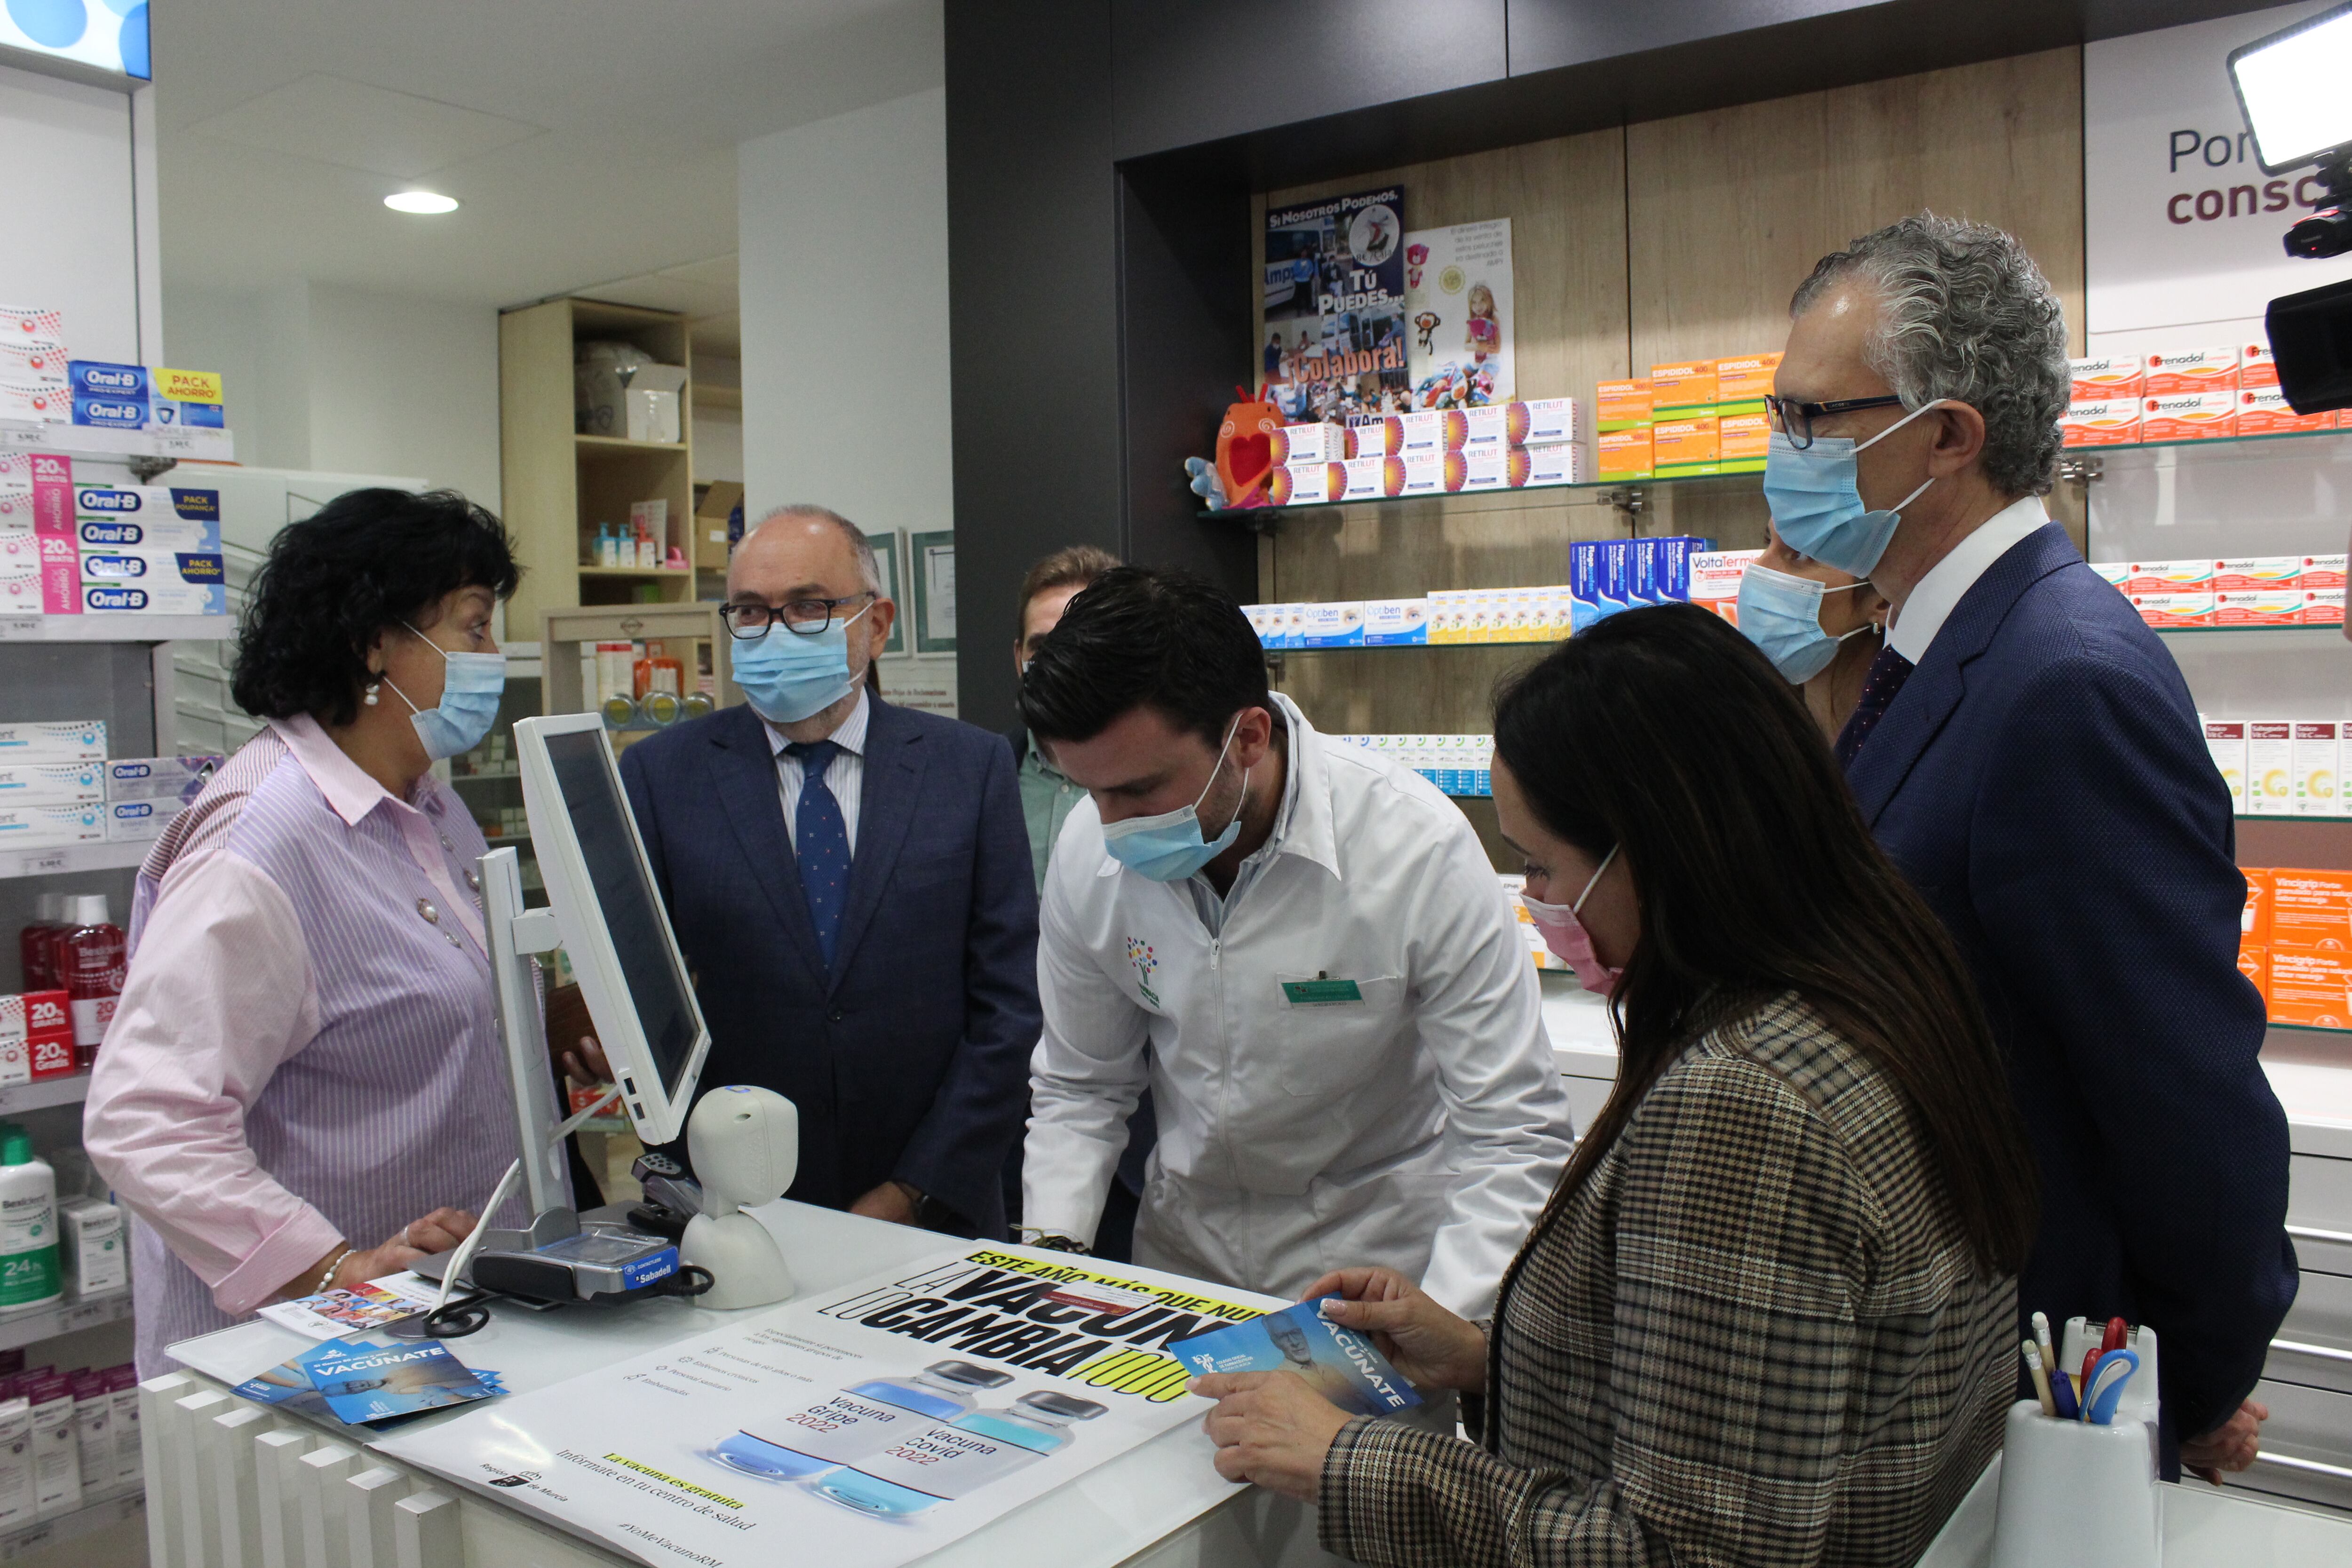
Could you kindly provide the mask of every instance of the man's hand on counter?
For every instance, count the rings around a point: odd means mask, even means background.
[[[2261,1426],[2270,1415],[2267,1406],[2249,1399],[2220,1426],[2202,1436],[2182,1442],[2179,1454],[2183,1468],[2219,1487],[2224,1472],[2239,1472],[2250,1468],[2258,1455]]]
[[[573,1083],[583,1088],[613,1081],[609,1062],[593,1034],[593,1026],[577,984],[550,988],[546,1001],[546,1032],[554,1066]]]
[[[911,1226],[917,1225],[921,1194],[905,1184],[895,1181],[885,1181],[856,1199],[849,1207],[852,1214]]]

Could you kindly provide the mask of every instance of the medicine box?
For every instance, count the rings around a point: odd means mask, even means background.
[[[1466,450],[1486,447],[1499,448],[1520,443],[1513,438],[1511,411],[1520,405],[1504,404],[1475,406],[1462,410],[1464,433],[1462,447]]]
[[[1653,420],[1690,417],[1703,413],[1712,414],[1718,398],[1715,360],[1710,359],[1653,364],[1649,373]]]
[[[2137,593],[2128,595],[2146,624],[2160,629],[2213,626],[2216,613],[2215,595],[2210,590],[2196,591],[2162,591]]]
[[[1650,383],[1646,377],[1598,383],[1595,392],[1595,433],[1625,430],[1648,425],[1654,417]]]
[[[66,386],[68,356],[59,345],[37,338],[16,339],[0,335],[0,378],[19,383]]]
[[[1280,426],[1269,434],[1271,461],[1278,465],[1339,462],[1346,457],[1346,434],[1344,426],[1322,422]]]
[[[2273,868],[2270,871],[2271,899],[2269,943],[2274,962],[2282,951],[2322,951],[2352,957],[2352,870]]]
[[[1462,642],[1463,616],[1465,608],[1465,595],[1462,590],[1431,590],[1425,597],[1428,628],[1426,641],[1433,646],[1450,646]]]
[[[1308,648],[1328,648],[1363,646],[1363,605],[1360,601],[1312,603],[1305,606],[1305,647]]]
[[[2279,587],[2299,587],[2304,558],[2292,555],[2259,557],[2226,558],[2215,562],[2212,585],[2217,591]]]
[[[1276,507],[1330,504],[1341,499],[1346,489],[1346,474],[1342,464],[1319,460],[1283,465],[1273,469],[1268,483],[1269,503]]]
[[[1719,431],[1717,418],[1712,415],[1690,418],[1662,418],[1651,427],[1653,468],[1658,478],[1710,474],[1720,471]]]
[[[2216,590],[2215,596],[2215,626],[2278,626],[2295,625],[2301,622],[2304,605],[2303,590],[2296,586]]]
[[[2236,434],[2241,437],[2293,434],[2331,430],[2340,428],[2340,410],[2298,415],[2287,405],[2283,389],[2273,386],[2259,388],[2242,388],[2238,395]]]
[[[1723,414],[1717,417],[1720,472],[1761,472],[1769,454],[1770,428],[1769,416],[1763,412]]]
[[[1511,448],[1496,443],[1445,454],[1447,489],[1473,492],[1506,489],[1509,482]]]
[[[1402,417],[1392,415],[1351,416],[1346,427],[1346,459],[1354,459],[1402,455]]]
[[[1633,549],[1633,542],[1630,540],[1596,541],[1594,546],[1598,567],[1599,612],[1602,617],[1632,607]]]
[[[2095,574],[2110,585],[2122,589],[2126,587],[2131,577],[2132,563],[2117,562],[2093,562],[2088,563]]]
[[[2091,403],[2115,399],[2136,402],[2145,390],[2144,368],[2138,356],[2106,355],[2070,360],[2071,384],[2070,403]]]
[[[192,802],[218,770],[225,759],[219,754],[194,754],[167,757],[116,759],[102,764],[104,797],[110,801],[172,799]]]
[[[1268,646],[1268,631],[1266,616],[1267,606],[1260,605],[1244,605],[1242,608],[1245,619],[1263,647]]]
[[[60,1263],[70,1298],[87,1300],[116,1294],[128,1288],[129,1280],[125,1228],[122,1211],[114,1205],[88,1198],[78,1198],[62,1203],[58,1210],[60,1226]]]
[[[186,803],[176,798],[105,802],[103,807],[105,815],[104,837],[108,842],[143,842],[158,837],[171,820],[185,808]]]
[[[2296,721],[2293,722],[2292,775],[2293,814],[2309,816],[2332,816],[2344,814],[2339,790],[2339,725],[2334,721]],[[2352,942],[2352,930],[2347,930],[2347,942]]]
[[[1762,400],[1772,392],[1777,368],[1783,355],[1775,353],[1718,358],[1715,363],[1717,381],[1716,406],[1718,414],[1763,413]]]
[[[1409,458],[1418,455],[1433,455],[1463,447],[1467,429],[1464,411],[1454,409],[1412,411],[1396,416],[1401,426],[1401,452]]]
[[[1425,645],[1429,640],[1429,607],[1426,598],[1365,601],[1363,607],[1362,641],[1366,647],[1412,646]]]
[[[2202,726],[2209,753],[2231,796],[2233,815],[2247,815],[2247,723],[2241,720],[2227,721],[2207,720]]]
[[[1699,602],[1735,601],[1748,564],[1762,554],[1761,550],[1720,551],[1694,551],[1687,559],[1687,598]]]
[[[103,720],[0,723],[0,763],[103,761],[106,755],[107,726]]]
[[[1541,446],[1578,442],[1583,438],[1582,412],[1580,401],[1572,396],[1519,401],[1509,405],[1510,438],[1513,445]]]
[[[2299,584],[2305,589],[2325,588],[2344,588],[2347,584],[2347,554],[2339,552],[2329,554],[2310,554],[2302,557]]]
[[[0,419],[69,423],[74,401],[68,388],[48,383],[0,379]]]
[[[2271,1022],[2311,1027],[2343,1028],[2352,1020],[2352,1009],[2347,1006],[2347,991],[2352,991],[2352,955],[2344,952],[2288,949],[2273,946],[2267,952],[2268,984],[2264,990]]]
[[[1582,630],[1598,620],[1600,614],[1600,579],[1599,542],[1574,542],[1570,545],[1570,633]]]
[[[1582,446],[1574,442],[1515,449],[1509,455],[1510,482],[1515,486],[1538,487],[1581,483],[1587,476]]]
[[[2273,388],[2280,384],[2275,359],[2266,340],[2251,340],[2239,344],[2238,384],[2241,391]]]
[[[1343,472],[1342,500],[1350,501],[1383,499],[1402,493],[1404,475],[1402,458],[1376,456],[1347,458],[1340,466]]]
[[[70,804],[104,799],[106,787],[103,763],[90,761],[73,763],[11,762],[0,762],[0,805]]]
[[[2238,390],[2238,349],[2234,344],[2166,350],[2148,353],[2145,361],[2143,396],[2150,398],[2219,392],[2233,394]]]
[[[1653,426],[1643,426],[1601,432],[1595,438],[1596,478],[1601,480],[1646,479],[1654,476]]]
[[[2304,606],[2301,619],[2303,624],[2345,624],[2347,591],[2344,587],[2330,588],[2306,588],[2303,590]]]
[[[2168,561],[2132,562],[2126,585],[2128,592],[2137,593],[2210,590],[2214,585],[2216,563],[2212,558],[2203,557]]]
[[[2114,398],[2071,402],[2060,421],[2063,445],[2079,447],[2128,444],[2142,440],[2140,398]]]
[[[1403,477],[1399,494],[1406,496],[1425,496],[1444,493],[1447,468],[1444,452],[1434,449],[1412,450],[1409,448],[1400,460]],[[1415,416],[1402,416],[1409,419]]]
[[[101,800],[72,803],[0,805],[0,849],[50,847],[103,841],[106,805]]]
[[[2255,816],[2284,816],[2292,815],[2293,787],[2293,725],[2287,721],[2255,721],[2247,723],[2247,811]]]

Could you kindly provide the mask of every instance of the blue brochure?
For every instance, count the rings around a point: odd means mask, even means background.
[[[1418,1405],[1423,1401],[1373,1346],[1369,1337],[1322,1318],[1318,1306],[1320,1299],[1307,1300],[1277,1312],[1169,1344],[1168,1352],[1199,1373],[1286,1370],[1297,1373],[1332,1404],[1359,1415],[1384,1415]]]
[[[498,1373],[470,1370],[438,1342],[381,1342],[332,1339],[237,1386],[233,1392],[259,1403],[281,1406],[290,1413],[354,1424],[375,1424],[506,1392]]]

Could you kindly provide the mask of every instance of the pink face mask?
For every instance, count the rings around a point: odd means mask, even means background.
[[[1611,994],[1622,971],[1622,967],[1612,968],[1602,963],[1595,953],[1590,935],[1578,917],[1582,905],[1616,856],[1620,846],[1613,845],[1574,902],[1567,907],[1545,903],[1522,895],[1522,902],[1552,952],[1569,963],[1585,990],[1605,998]]]

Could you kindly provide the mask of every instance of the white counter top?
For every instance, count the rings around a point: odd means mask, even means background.
[[[2352,1563],[2352,1521],[2261,1499],[2242,1491],[2192,1482],[2162,1485],[2162,1568],[2292,1568]],[[1997,1516],[2000,1458],[1998,1455],[1921,1559],[1916,1568],[1988,1568]]]

